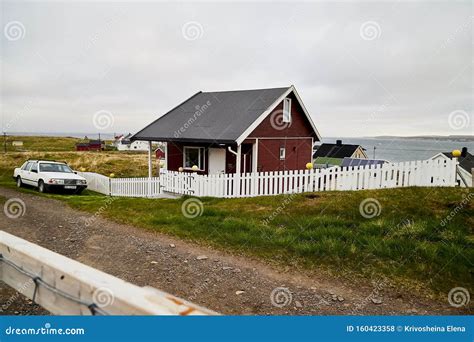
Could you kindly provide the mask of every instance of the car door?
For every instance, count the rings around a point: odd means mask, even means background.
[[[30,171],[31,167],[33,164],[33,162],[27,162],[21,169],[19,174],[23,183],[31,185],[32,184],[31,182]]]
[[[33,163],[30,170],[29,175],[30,184],[34,186],[37,186],[38,182],[39,174],[38,162],[33,162]]]

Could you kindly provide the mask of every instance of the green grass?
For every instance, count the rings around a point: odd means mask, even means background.
[[[467,189],[451,188],[405,188],[351,192],[333,192],[239,199],[202,198],[203,210],[202,215],[195,218],[186,218],[182,213],[182,206],[187,197],[177,200],[130,198],[116,198],[110,203],[108,198],[88,191],[81,196],[47,195],[64,201],[74,208],[94,214],[101,207],[101,215],[116,221],[163,233],[235,253],[258,258],[280,265],[301,267],[310,271],[325,271],[353,279],[386,275],[393,282],[411,287],[423,288],[431,293],[443,293],[456,286],[470,287],[473,283],[474,239],[473,231],[474,223],[473,195]],[[369,219],[362,217],[359,211],[359,203],[366,198],[375,198],[380,202],[382,210],[379,216]],[[469,195],[472,200],[467,201],[453,218],[443,226],[440,222]],[[6,185],[4,179],[0,185]]]
[[[75,138],[51,137],[19,137],[8,137],[7,146],[7,153],[3,153],[3,138],[0,138],[0,175],[5,174],[12,175],[14,168],[22,165],[25,160],[32,159],[42,159],[64,161],[77,170],[83,169],[87,171],[108,175],[113,172],[117,177],[142,177],[148,174],[147,156],[146,152],[138,152],[132,151],[128,152],[108,151],[75,151],[75,143],[81,140]],[[12,141],[22,141],[24,146],[12,146]]]
[[[63,137],[31,136],[7,136],[7,151],[10,152],[37,151],[46,152],[69,151],[75,151],[75,144],[81,141],[81,139],[70,137]],[[23,142],[23,146],[13,146],[12,143],[14,141],[19,141]],[[4,145],[4,136],[0,137],[1,146],[1,150],[3,151]]]
[[[82,196],[42,195],[64,201],[73,207],[93,214],[102,206],[101,215],[116,221],[175,236],[235,253],[262,259],[275,264],[302,268],[312,272],[326,271],[349,278],[362,277],[386,276],[396,283],[444,294],[453,287],[460,286],[472,289],[474,254],[474,196],[468,189],[450,188],[405,188],[395,189],[349,192],[327,192],[323,193],[239,199],[224,199],[202,198],[204,211],[201,216],[191,219],[183,216],[181,209],[183,203],[187,198],[176,200],[157,200],[133,198],[117,198],[110,204],[106,197],[86,190]],[[28,158],[45,158],[66,160],[75,168],[84,167],[88,170],[106,174],[113,172],[118,176],[144,176],[147,170],[145,154],[127,154],[115,152],[79,152],[51,151],[51,147],[39,146],[37,142],[31,142],[28,149],[45,148],[44,152],[10,152],[0,158],[0,186],[15,187],[11,177],[14,167],[20,165]],[[366,198],[375,198],[380,202],[382,209],[380,215],[371,219],[363,218],[359,211],[359,204]],[[444,226],[440,222],[452,212],[458,212]],[[21,191],[38,194],[34,189],[22,189]],[[471,199],[460,205],[468,194]],[[42,141],[49,146],[51,142]],[[63,147],[69,146],[64,142]]]

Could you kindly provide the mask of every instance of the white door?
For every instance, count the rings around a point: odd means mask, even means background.
[[[226,153],[225,149],[215,148],[209,148],[209,174],[214,174],[225,173],[225,161]]]

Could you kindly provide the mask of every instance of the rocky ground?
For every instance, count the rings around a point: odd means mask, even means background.
[[[12,189],[0,188],[0,196],[7,198],[21,198],[26,205],[24,216],[14,219],[3,216],[0,222],[0,229],[140,286],[152,286],[224,314],[252,314],[267,315],[286,314],[297,315],[384,314],[465,314],[467,309],[462,310],[451,307],[447,302],[440,302],[398,289],[390,285],[368,281],[364,283],[347,281],[305,270],[275,267],[262,262],[196,245],[156,233],[98,218],[90,225],[86,225],[86,219],[91,218],[91,214],[73,210],[62,202],[22,193]],[[0,282],[0,299],[2,314],[49,314]]]

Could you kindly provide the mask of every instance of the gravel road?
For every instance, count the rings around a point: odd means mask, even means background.
[[[19,192],[13,189],[0,188],[0,196],[7,198],[21,198],[26,204],[25,215],[14,220],[1,214],[0,229],[78,261],[116,276],[140,286],[152,286],[224,314],[263,315],[289,314],[294,315],[387,314],[465,314],[467,309],[461,310],[430,299],[401,291],[390,285],[380,286],[369,281],[365,284],[356,283],[294,268],[278,268],[259,261],[218,251],[145,230],[99,218],[91,225],[84,224],[91,214],[71,209],[62,202]],[[0,282],[0,308],[3,314],[49,314]]]

